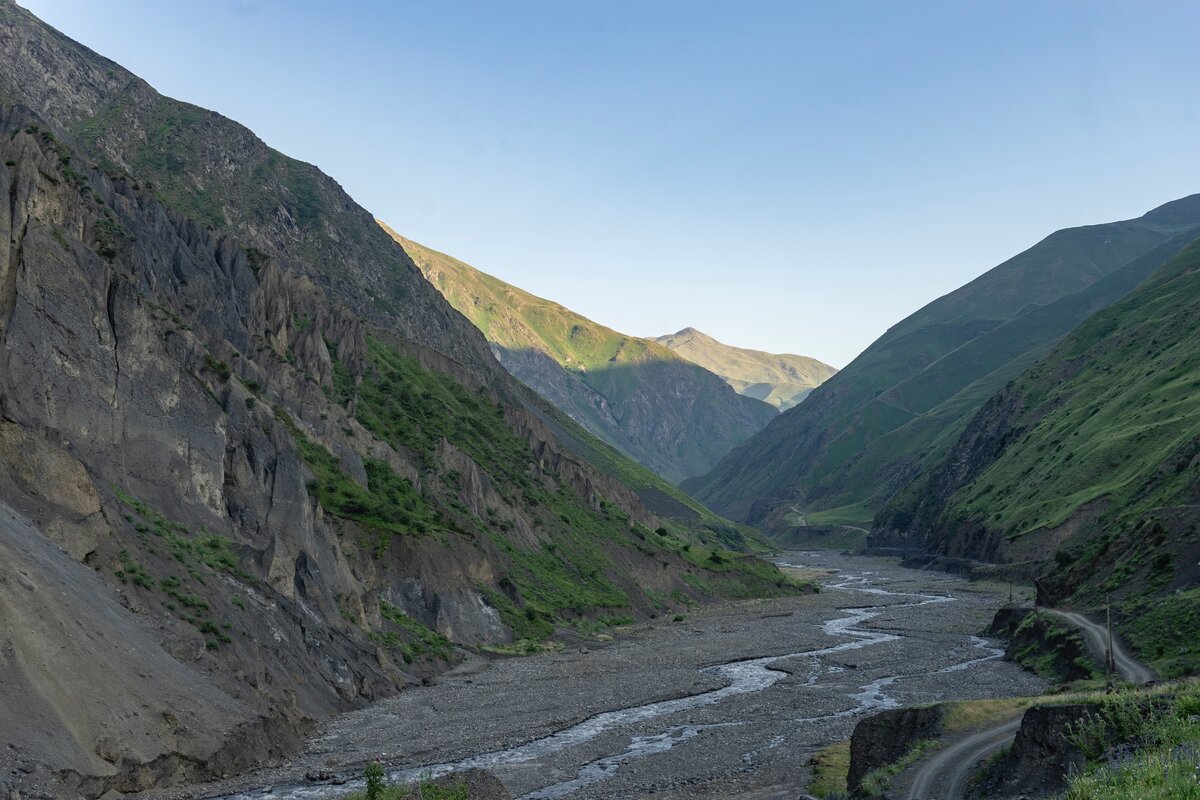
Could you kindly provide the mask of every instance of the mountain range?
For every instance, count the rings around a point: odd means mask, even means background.
[[[444,297],[483,332],[497,358],[507,370],[601,439],[673,482],[709,471],[723,455],[761,429],[777,413],[769,405],[733,392],[719,376],[651,340],[619,333],[549,300],[542,299],[460,261],[408,239],[383,225]]]
[[[814,389],[836,374],[836,369],[811,357],[788,354],[777,354],[727,345],[689,326],[674,334],[655,337],[654,341],[665,346],[684,358],[709,370],[723,379],[740,394],[760,400],[784,411],[798,404]]]

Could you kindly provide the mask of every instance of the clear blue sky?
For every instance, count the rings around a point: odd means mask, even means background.
[[[656,335],[692,325],[733,344],[813,355],[841,367],[894,322],[1059,228],[1135,216],[1166,201],[1200,190],[1200,3],[1192,1],[878,2],[522,2],[223,0],[19,0],[48,22],[136,72],[165,93],[221,112],[251,127],[268,143],[333,174],[358,201],[404,234],[626,333]]]

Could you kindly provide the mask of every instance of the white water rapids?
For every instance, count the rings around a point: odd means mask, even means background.
[[[813,686],[822,675],[842,671],[841,667],[824,663],[822,657],[898,640],[902,636],[860,627],[885,611],[955,601],[951,596],[894,592],[869,585],[874,572],[840,573],[837,581],[824,587],[878,596],[912,598],[912,602],[838,610],[839,616],[822,623],[822,632],[845,641],[822,648],[729,662],[701,669],[728,682],[725,687],[679,698],[603,712],[555,733],[518,746],[472,756],[458,761],[388,769],[387,776],[393,782],[409,783],[471,768],[489,769],[534,761],[582,745],[608,732],[685,711],[719,703],[731,697],[765,690],[789,674],[771,666],[786,659],[811,659],[811,667],[805,683]],[[580,766],[573,778],[526,793],[519,800],[555,800],[613,776],[625,762],[659,754],[712,728],[745,723],[734,721],[703,725],[673,725],[656,734],[631,736],[624,750]],[[329,800],[364,787],[361,778],[337,786],[326,783],[261,788],[212,800]],[[796,722],[812,722],[896,707],[899,703],[885,692],[888,686],[911,675],[893,675],[858,687],[859,692],[848,695],[855,705],[833,714],[796,718]],[[953,673],[1000,657],[1003,651],[974,635],[968,639],[983,655],[924,674]],[[780,566],[796,566],[780,561]]]

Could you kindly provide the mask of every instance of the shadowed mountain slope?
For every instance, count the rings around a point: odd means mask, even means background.
[[[674,482],[708,471],[724,455],[762,428],[776,413],[766,404],[734,392],[717,376],[652,341],[624,335],[484,273],[462,262],[405,238],[383,225],[439,291],[484,333],[503,367],[597,436]]]

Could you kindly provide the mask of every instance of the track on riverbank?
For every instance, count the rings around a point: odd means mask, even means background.
[[[994,724],[982,730],[973,731],[915,764],[901,780],[908,782],[907,800],[958,800],[963,797],[970,776],[988,756],[1011,744],[1022,722],[1020,716]],[[1079,628],[1084,633],[1089,648],[1099,661],[1103,661],[1110,641],[1105,626],[1096,623],[1079,613],[1055,609],[1043,608],[1040,610]],[[1131,655],[1118,640],[1112,639],[1114,665],[1121,678],[1131,683],[1142,685],[1154,680],[1154,674],[1149,668]]]

